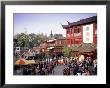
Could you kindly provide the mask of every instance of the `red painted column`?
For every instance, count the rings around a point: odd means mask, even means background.
[[[96,39],[95,32],[95,23],[93,23],[93,43],[96,43],[95,39],[96,41],[95,37]]]
[[[66,30],[66,47],[67,45],[67,28]]]
[[[81,25],[81,43],[83,43],[83,25]]]
[[[71,47],[71,32],[70,28],[68,28],[69,32],[69,36],[68,39],[69,43],[68,43]]]
[[[97,27],[97,23],[95,23],[96,26],[95,27],[96,32],[98,30]],[[97,32],[96,34],[96,38],[95,42],[97,45]]]
[[[74,45],[74,27],[72,27],[72,31],[73,37],[72,36],[73,42]]]
[[[73,28],[71,28],[71,45],[73,45]]]
[[[72,46],[71,37],[72,39],[71,34],[71,28],[69,28],[70,32],[70,46]]]

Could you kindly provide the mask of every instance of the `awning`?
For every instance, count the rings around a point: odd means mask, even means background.
[[[15,64],[16,65],[27,65],[28,64],[27,60],[23,59],[20,59],[16,61]]]
[[[36,63],[35,60],[27,60],[28,64],[35,64]]]

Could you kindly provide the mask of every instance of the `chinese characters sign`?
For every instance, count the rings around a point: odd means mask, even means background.
[[[93,43],[93,24],[89,24],[91,25],[84,25],[83,28],[83,42],[86,43]]]

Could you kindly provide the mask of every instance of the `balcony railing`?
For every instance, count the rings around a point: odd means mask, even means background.
[[[74,33],[74,36],[81,36],[81,33]]]
[[[70,37],[70,34],[67,34],[67,37]]]

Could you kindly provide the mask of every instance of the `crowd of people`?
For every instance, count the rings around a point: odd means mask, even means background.
[[[56,60],[49,62],[51,61],[48,61],[44,60],[46,61],[41,61],[37,64],[32,64],[28,65],[16,66],[18,65],[14,66],[14,68],[15,74],[22,75],[46,75],[53,74],[53,70],[56,65],[58,64]]]
[[[60,56],[60,58],[48,59],[50,60],[44,59],[37,64],[33,64],[20,66],[14,66],[14,74],[17,75],[55,75],[54,72],[54,68],[57,66],[64,65],[65,67],[63,70],[63,74],[61,75],[97,75],[97,61],[92,59],[93,58],[87,57],[82,61],[78,61],[77,59],[72,59],[71,61],[68,57],[69,61],[68,62],[67,58],[63,57],[63,63],[61,58]],[[59,62],[60,61],[62,62]]]
[[[89,56],[89,59],[88,57],[83,60],[85,61],[79,62],[76,60],[71,60],[73,61],[69,62],[68,67],[64,69],[64,73],[62,74],[66,75],[70,75],[70,73],[71,71],[73,75],[97,75],[97,61],[96,60],[92,60]]]

